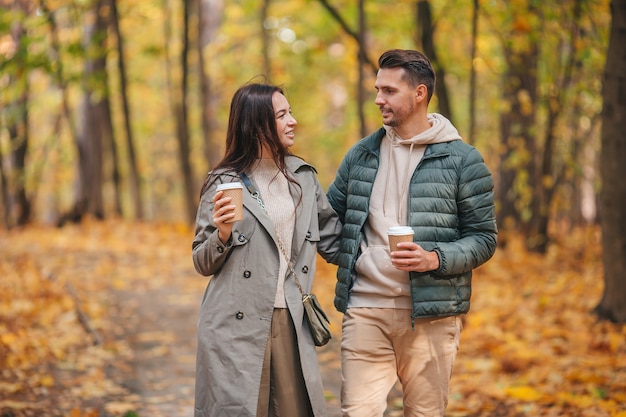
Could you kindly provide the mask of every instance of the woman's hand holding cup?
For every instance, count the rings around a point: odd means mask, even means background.
[[[242,187],[241,183],[225,183],[219,185],[213,199],[214,206],[213,211],[213,220],[218,230],[220,240],[225,244],[228,240],[232,232],[233,224],[236,221],[242,220]]]

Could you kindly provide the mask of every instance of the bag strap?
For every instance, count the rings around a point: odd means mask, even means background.
[[[283,244],[280,238],[277,230],[274,224],[275,229],[275,233],[277,241],[279,248],[283,255],[287,263],[288,268],[292,274],[294,278],[296,284],[299,290],[302,295],[304,301],[310,297],[310,295],[306,294],[303,290],[301,285],[297,277],[295,270]],[[258,203],[266,215],[267,213],[266,208],[260,196],[260,193],[245,173],[240,173],[239,175],[251,195]]]

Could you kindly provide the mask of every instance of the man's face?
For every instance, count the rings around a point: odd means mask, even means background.
[[[375,87],[377,92],[375,103],[379,108],[382,115],[383,123],[388,126],[398,128],[415,114],[416,106],[416,88],[411,88],[407,82],[402,79],[405,70],[402,68],[385,68],[378,71]]]

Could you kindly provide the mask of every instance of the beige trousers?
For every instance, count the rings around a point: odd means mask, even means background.
[[[256,417],[312,417],[313,415],[308,394],[303,377],[294,325],[288,309],[274,309],[271,326],[271,334],[267,341],[264,359]]]
[[[405,309],[371,308],[350,308],[343,317],[341,350],[342,370],[341,409],[344,417],[382,417],[387,405],[387,396],[398,379],[402,384],[404,417],[442,417],[448,401],[448,390],[453,366],[458,349],[462,324],[459,316],[430,319],[416,319],[412,331],[411,322],[411,310]]]

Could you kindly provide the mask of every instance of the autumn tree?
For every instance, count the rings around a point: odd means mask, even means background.
[[[584,0],[574,0],[569,7],[559,4],[554,10],[567,18],[563,19],[562,25],[563,29],[558,35],[559,39],[556,50],[550,47],[548,52],[544,51],[543,57],[556,55],[559,59],[551,60],[546,59],[544,66],[549,68],[549,77],[545,76],[542,81],[544,93],[545,111],[545,124],[543,128],[543,134],[538,127],[535,134],[542,136],[541,151],[535,155],[536,182],[533,187],[533,196],[531,208],[532,215],[528,223],[528,248],[541,253],[546,253],[549,240],[549,222],[551,218],[551,206],[558,187],[564,185],[565,181],[572,182],[572,178],[565,178],[568,166],[567,162],[571,154],[561,158],[557,157],[558,141],[565,142],[559,132],[561,123],[565,117],[566,110],[572,101],[571,97],[575,96],[573,85],[576,80],[576,70],[583,67],[580,57],[583,33],[581,22],[583,15],[583,6]],[[543,12],[542,21],[548,12]]]
[[[270,83],[272,79],[272,71],[270,55],[270,49],[271,45],[269,33],[265,28],[267,23],[268,15],[269,7],[270,9],[271,0],[263,0],[260,9],[260,28],[261,48],[261,52],[263,59],[263,73],[267,79]]]
[[[473,0],[472,15],[471,55],[470,63],[469,108],[469,118],[468,141],[470,144],[474,142],[475,138],[476,124],[476,85],[477,73],[475,64],[477,53],[478,21],[479,12],[480,8],[478,0]]]
[[[366,118],[364,110],[364,105],[366,101],[365,80],[366,76],[364,67],[367,57],[366,41],[367,29],[367,22],[365,10],[365,0],[359,0],[357,5],[358,23],[358,51],[357,68],[358,76],[356,92],[357,91],[358,114],[360,126],[360,136],[364,136],[368,134],[368,129],[366,123]]]
[[[181,49],[179,53],[179,71],[175,72],[168,51],[165,58],[167,62],[169,93],[176,129],[176,137],[178,145],[178,160],[183,183],[183,199],[185,211],[185,217],[188,222],[193,222],[196,214],[196,203],[198,190],[195,189],[190,157],[191,149],[191,136],[189,122],[189,105],[188,101],[189,89],[190,28],[191,24],[190,10],[192,6],[192,0],[183,0],[182,5]],[[173,42],[170,21],[171,17],[168,8],[168,2],[164,1],[164,5],[166,32],[166,51],[170,50],[168,45]],[[179,80],[175,79],[175,73],[180,73]]]
[[[502,80],[502,96],[500,114],[500,160],[497,192],[499,200],[498,222],[500,229],[524,234],[527,249],[544,254],[551,241],[549,224],[566,220],[572,225],[582,217],[572,215],[581,211],[579,171],[590,164],[584,161],[585,152],[594,150],[588,147],[593,141],[596,110],[584,103],[594,103],[588,98],[599,93],[593,80],[597,60],[593,54],[602,36],[597,30],[603,25],[595,20],[594,3],[583,0],[574,0],[556,3],[540,3],[525,0],[517,3],[525,7],[490,8],[489,22],[500,22],[495,30],[500,34],[505,68]]]
[[[537,66],[539,51],[539,41],[537,33],[533,31],[529,20],[537,16],[536,5],[531,1],[524,1],[519,7],[510,9],[509,25],[502,34],[503,57],[506,63],[506,71],[503,75],[502,86],[502,109],[500,113],[500,138],[501,160],[499,168],[499,187],[497,191],[500,205],[498,216],[499,228],[527,232],[527,224],[532,214],[532,188],[537,182],[535,157],[537,153],[535,126],[537,111]]]
[[[78,221],[88,214],[96,218],[101,219],[105,217],[105,212],[103,190],[104,180],[104,155],[109,146],[114,146],[112,121],[110,107],[107,68],[107,48],[108,8],[105,0],[96,0],[85,15],[85,21],[83,47],[86,52],[84,62],[83,89],[83,95],[80,106],[79,124],[76,144],[78,151],[78,171],[75,200],[72,210],[61,217],[58,224],[63,224],[66,220]]]
[[[358,47],[357,62],[357,67],[358,77],[356,90],[357,92],[357,111],[359,120],[360,132],[360,137],[364,137],[368,132],[366,124],[364,108],[365,104],[364,79],[365,78],[364,67],[368,67],[375,75],[379,67],[367,56],[367,46],[365,42],[366,36],[366,26],[365,5],[363,1],[358,2],[357,12],[358,30],[353,30],[337,9],[326,0],[320,0],[320,2],[349,37],[356,41]]]
[[[626,103],[623,98],[626,87],[626,54],[623,49],[626,42],[626,0],[612,0],[611,5],[612,21],[604,76],[602,126],[601,174],[602,178],[601,207],[601,216],[604,276],[605,286],[603,296],[595,311],[602,318],[617,322],[626,322],[626,181],[626,137],[623,132],[623,124],[626,119]]]
[[[437,98],[438,109],[441,114],[453,121],[451,105],[446,83],[446,71],[444,66],[439,59],[436,51],[434,35],[435,35],[435,25],[432,14],[432,8],[429,0],[420,0],[416,2],[416,27],[418,43],[426,56],[430,59],[436,74],[436,85],[435,89]]]
[[[200,88],[201,93],[199,99],[200,103],[204,149],[205,160],[209,169],[217,164],[221,158],[219,151],[220,145],[216,136],[217,124],[217,111],[216,113],[217,100],[215,90],[215,84],[212,79],[207,67],[207,60],[205,57],[205,51],[212,43],[216,33],[222,23],[223,17],[223,4],[222,0],[198,0],[197,5],[198,11],[197,15],[198,35],[197,50],[198,48],[198,69]]]
[[[9,35],[15,51],[11,59],[0,68],[5,70],[8,76],[7,85],[3,87],[2,99],[4,106],[0,105],[3,123],[6,127],[9,134],[9,153],[11,164],[5,167],[0,161],[0,174],[3,198],[5,205],[4,219],[7,228],[13,225],[24,225],[31,221],[32,207],[32,197],[28,192],[26,186],[26,163],[29,141],[29,124],[28,117],[29,95],[29,68],[28,39],[27,28],[20,19],[11,29]],[[26,16],[32,8],[28,1],[14,1],[10,9],[15,15]],[[3,154],[0,150],[0,160]]]
[[[119,90],[122,103],[124,127],[128,152],[129,178],[129,187],[134,207],[134,214],[136,219],[143,219],[144,215],[143,201],[141,196],[140,177],[137,160],[135,143],[132,125],[132,120],[129,99],[129,93],[124,46],[124,38],[120,26],[120,20],[117,5],[117,0],[109,0],[111,15],[111,26],[115,34],[117,40],[116,44],[117,48],[117,63],[120,86]],[[119,190],[119,171],[115,168],[113,180],[116,186],[118,198],[121,193]],[[121,208],[118,208],[119,214],[121,214]]]

